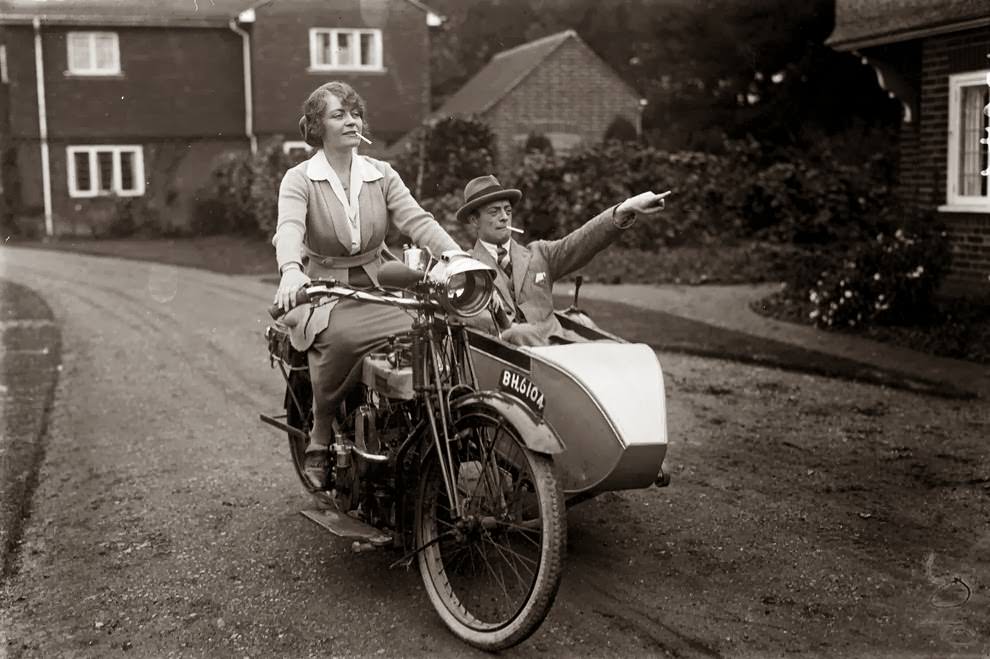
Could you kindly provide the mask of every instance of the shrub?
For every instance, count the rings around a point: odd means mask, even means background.
[[[658,192],[671,188],[675,192],[668,202],[669,210],[658,221],[638,223],[620,239],[625,246],[653,250],[668,245],[712,243],[740,235],[738,211],[726,191],[738,187],[748,171],[747,163],[734,161],[729,155],[714,155],[697,152],[670,153],[629,143],[612,142],[583,150],[564,158],[542,153],[529,153],[508,177],[508,182],[524,192],[518,215],[533,237],[558,237],[578,227],[595,214],[635,192],[651,189]]]
[[[523,146],[523,153],[540,152],[550,154],[554,154],[554,148],[550,139],[546,135],[535,133],[528,135]]]
[[[181,228],[163,219],[160,211],[145,196],[131,197],[113,196],[110,200],[110,205],[106,207],[106,223],[98,230],[94,229],[95,238],[120,239],[133,237],[150,238],[175,237],[184,234]]]
[[[724,142],[719,153],[695,152],[669,152],[628,142],[608,142],[561,158],[545,153],[528,153],[506,180],[525,192],[519,215],[533,237],[558,237],[576,228],[594,214],[634,192],[673,189],[666,212],[654,221],[639,223],[622,235],[621,242],[630,247],[653,250],[666,246],[715,244],[753,239],[778,243],[814,245],[840,240],[851,241],[876,232],[877,218],[889,196],[891,174],[882,154],[858,167],[839,163],[828,152],[783,160],[751,141]]]
[[[292,164],[290,158],[283,153],[280,140],[276,140],[255,154],[244,152],[230,152],[222,154],[217,160],[211,172],[209,183],[201,189],[194,203],[191,227],[193,232],[202,235],[222,234],[261,235],[271,235],[274,231],[277,215],[277,193],[282,177]]]
[[[948,267],[950,256],[947,240],[930,215],[917,222],[917,216],[906,215],[900,227],[853,244],[830,266],[820,272],[817,281],[807,289],[808,298],[814,307],[809,316],[820,327],[854,327],[860,325],[905,325],[923,322],[933,316],[934,294]]]
[[[416,129],[407,143],[405,151],[397,155],[392,164],[417,199],[438,199],[448,194],[462,194],[464,184],[472,178],[494,172],[495,163],[494,135],[486,124],[474,118],[448,117],[433,124]]]
[[[605,142],[614,140],[625,142],[633,142],[638,141],[639,136],[633,123],[621,115],[617,115],[610,124],[606,130],[604,138]]]

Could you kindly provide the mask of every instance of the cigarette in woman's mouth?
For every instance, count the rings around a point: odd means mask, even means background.
[[[508,226],[509,230],[517,233],[522,234],[525,232],[521,229],[513,226]]]
[[[357,136],[363,141],[367,144],[371,146],[372,142],[361,134],[360,133],[356,133]]]

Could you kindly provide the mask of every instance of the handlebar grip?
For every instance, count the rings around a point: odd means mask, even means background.
[[[309,295],[305,287],[298,289],[295,295],[295,302],[293,306],[296,306],[305,303],[309,301]],[[268,308],[268,312],[271,317],[276,320],[283,316],[286,312],[282,310],[281,306],[277,304],[274,304]]]

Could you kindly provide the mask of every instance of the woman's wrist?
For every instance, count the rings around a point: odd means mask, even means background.
[[[293,261],[291,261],[281,265],[279,269],[280,275],[284,275],[288,270],[293,269],[297,270],[302,271],[302,267],[300,263]]]

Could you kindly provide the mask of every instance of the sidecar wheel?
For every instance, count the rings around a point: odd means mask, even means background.
[[[463,641],[486,651],[498,651],[514,646],[529,637],[545,619],[559,587],[566,545],[565,500],[550,457],[527,450],[515,428],[493,410],[475,410],[460,417],[456,423],[455,485],[466,508],[466,519],[453,521],[442,473],[435,453],[431,453],[421,472],[416,508],[415,535],[420,570],[428,597],[447,627]]]

